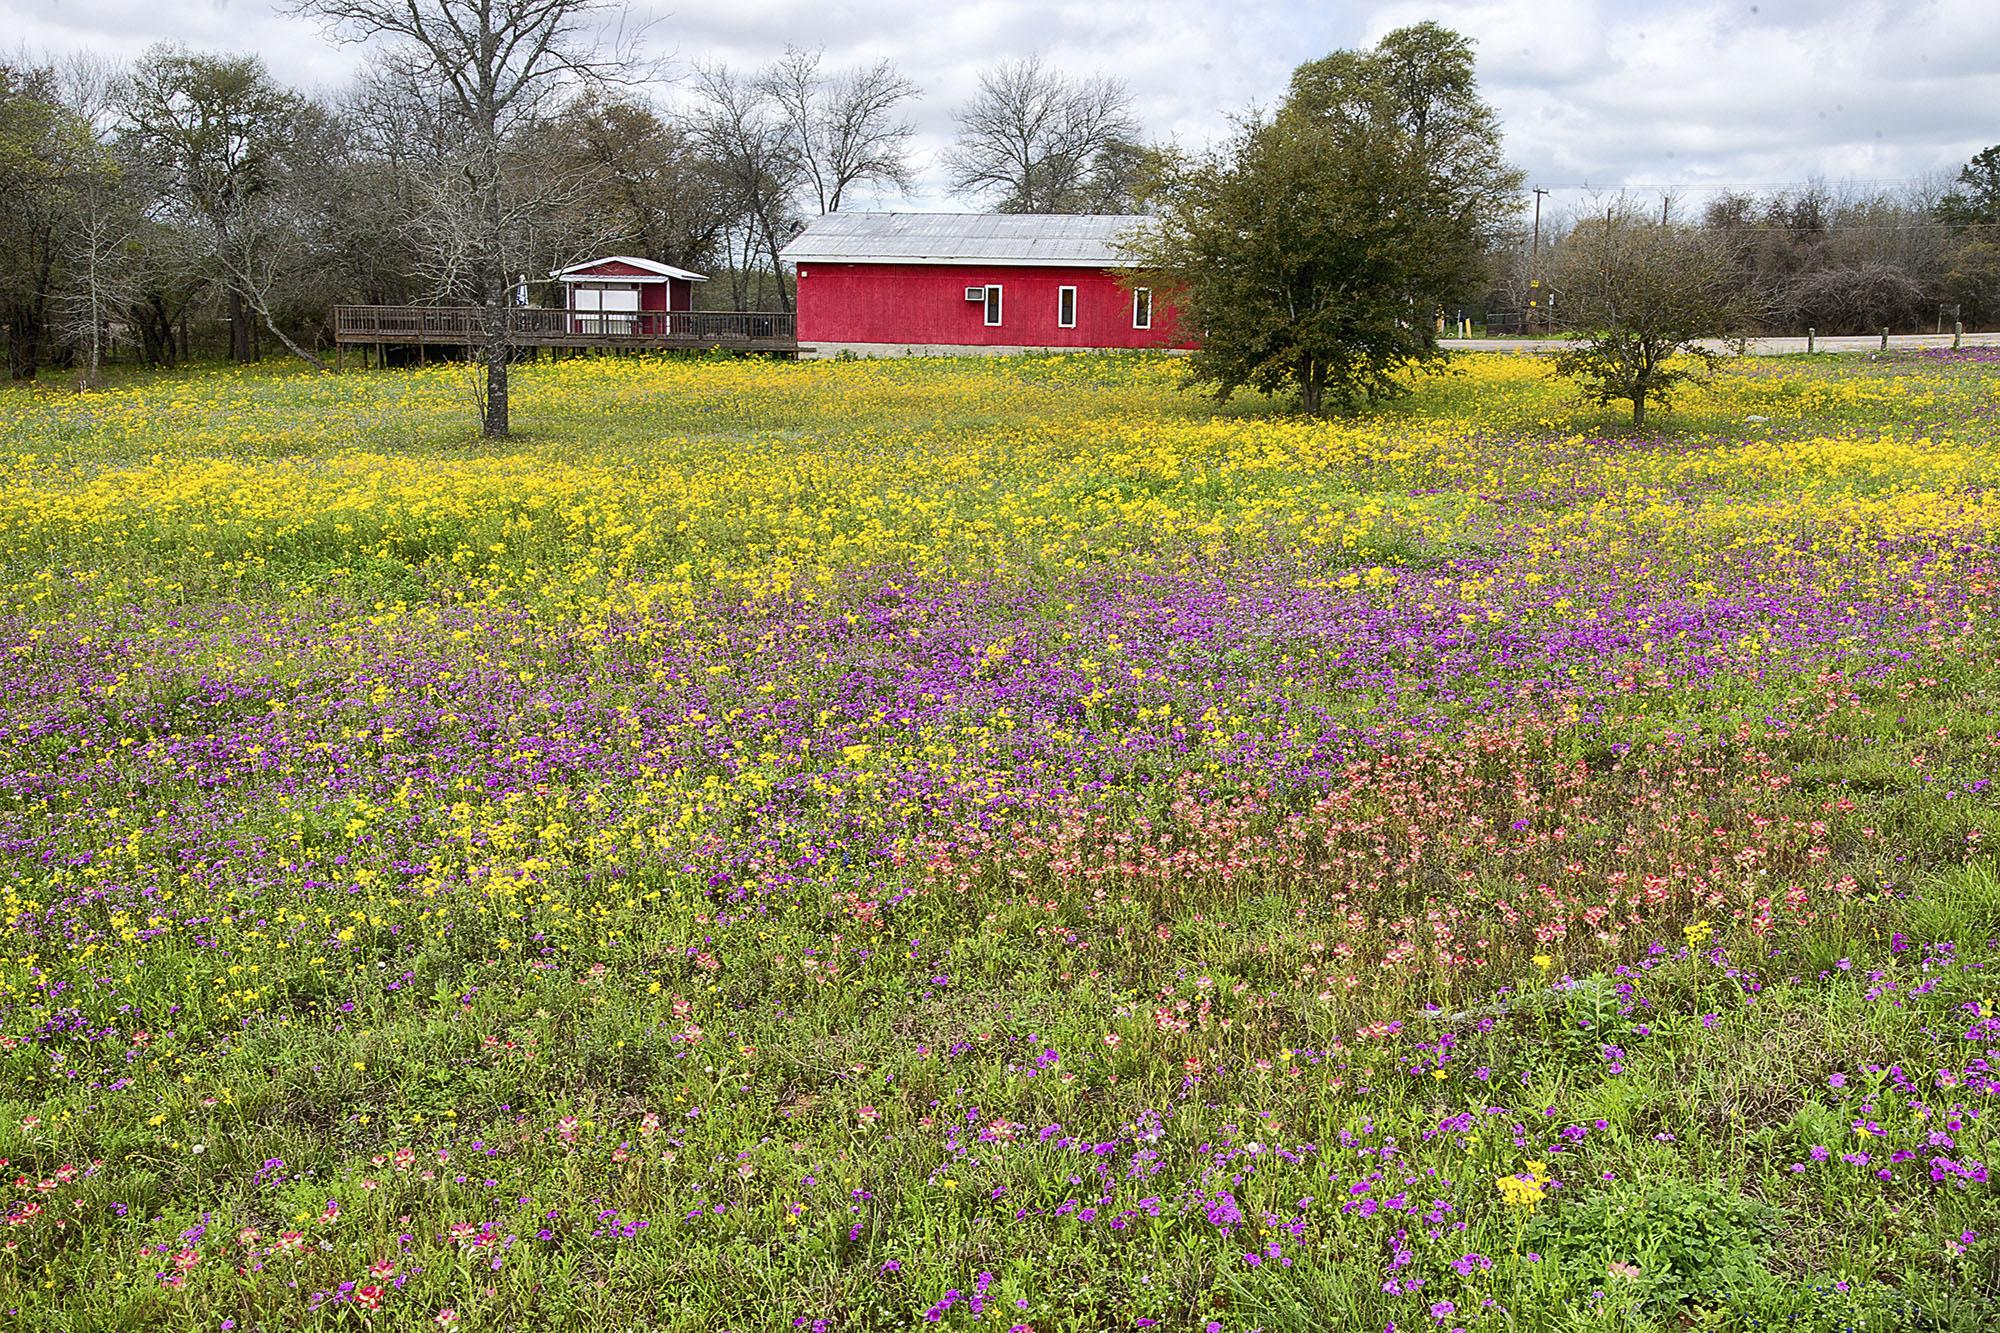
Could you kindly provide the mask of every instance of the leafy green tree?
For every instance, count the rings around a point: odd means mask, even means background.
[[[1991,230],[1967,231],[1947,253],[1942,285],[1947,296],[1957,307],[1963,319],[1970,322],[1991,324],[2000,321],[2000,236]]]
[[[1602,404],[1630,402],[1634,427],[1643,426],[1649,403],[1669,410],[1675,389],[1711,374],[1723,357],[1705,341],[1741,332],[1763,311],[1756,295],[1742,281],[1739,257],[1727,234],[1688,225],[1663,223],[1627,207],[1581,224],[1554,250],[1549,269],[1555,319],[1570,340],[1556,358],[1557,372],[1579,381],[1587,398]]]
[[[1980,151],[1960,169],[1955,186],[1939,201],[1937,211],[1940,220],[1951,226],[2000,225],[2000,143]]]
[[[1522,177],[1504,162],[1496,116],[1478,94],[1472,48],[1464,37],[1429,22],[1391,32],[1371,51],[1342,51],[1299,67],[1275,116],[1249,119],[1226,148],[1199,159],[1165,157],[1149,194],[1158,222],[1131,241],[1133,280],[1171,293],[1183,328],[1201,338],[1188,366],[1192,382],[1211,386],[1219,398],[1247,386],[1265,394],[1296,393],[1301,410],[1315,415],[1330,405],[1345,410],[1403,391],[1400,372],[1441,362],[1434,314],[1447,300],[1482,283],[1485,242],[1513,210]]]
[[[1941,288],[1969,321],[1982,322],[2000,321],[2000,145],[1992,145],[1973,157],[1959,172],[1956,185],[1937,202],[1937,220],[1959,231],[1944,254]]]
[[[722,237],[730,218],[727,185],[716,166],[700,153],[686,130],[643,102],[588,90],[536,129],[524,161],[545,175],[572,182],[564,197],[551,205],[558,220],[551,229],[574,245],[583,243],[697,270],[718,259]]]
[[[0,66],[0,325],[4,325],[8,377],[32,380],[50,355],[72,221],[77,211],[79,174],[93,158],[95,145],[87,125],[61,102],[53,71]]]
[[[324,115],[302,97],[278,85],[255,57],[219,57],[162,45],[138,61],[126,85],[122,113],[130,150],[156,166],[162,177],[161,199],[168,217],[196,249],[195,258],[213,272],[228,296],[232,355],[239,360],[251,359],[251,314],[294,354],[323,370],[325,365],[283,331],[273,314],[275,293],[307,266],[300,262],[301,211],[293,188],[307,163],[319,161]]]

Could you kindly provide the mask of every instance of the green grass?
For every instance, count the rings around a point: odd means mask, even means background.
[[[1639,436],[1516,358],[1476,358],[1367,419],[1323,425],[1177,393],[1171,362],[1113,357],[823,365],[605,360],[523,370],[516,441],[479,442],[455,369],[315,377],[275,367],[0,390],[0,453],[19,462],[0,510],[0,1275],[0,1328],[959,1329],[1984,1329],[2000,1321],[2000,1207],[1985,1169],[2000,1152],[2000,907],[1993,369],[1928,361],[1780,358],[1738,366]]]

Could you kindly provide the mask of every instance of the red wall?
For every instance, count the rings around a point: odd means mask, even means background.
[[[798,336],[801,343],[875,343],[901,346],[960,345],[1102,348],[1138,348],[1192,345],[1177,336],[1171,307],[1156,298],[1150,330],[1132,328],[1132,298],[1109,271],[1102,269],[984,265],[833,264],[809,262],[800,265],[797,287]],[[997,283],[1003,287],[1002,324],[994,328],[984,324],[984,304],[964,299],[965,287]],[[1058,327],[1058,287],[1077,287],[1076,327]]]
[[[640,286],[640,307],[642,311],[683,311],[692,309],[692,284],[690,280],[671,278],[666,283],[647,283]]]

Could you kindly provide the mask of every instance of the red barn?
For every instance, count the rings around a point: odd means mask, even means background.
[[[796,268],[798,338],[801,356],[995,353],[1050,349],[1118,349],[1190,346],[1175,327],[1174,311],[1146,289],[1126,290],[1114,275],[1123,261],[1118,242],[1148,219],[1127,215],[960,214],[835,212],[814,220],[782,253]]]
[[[665,335],[669,330],[668,313],[693,309],[692,284],[708,280],[705,276],[643,258],[611,255],[551,273],[551,278],[563,287],[571,333]]]

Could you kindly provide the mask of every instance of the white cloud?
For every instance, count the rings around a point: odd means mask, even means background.
[[[1473,36],[1479,45],[1483,87],[1506,123],[1510,151],[1538,183],[1642,188],[1698,183],[1779,184],[1818,176],[1834,183],[1905,180],[1956,166],[1998,135],[1986,109],[2000,102],[2000,7],[1987,0],[1770,0],[1659,4],[1572,0],[1534,5],[1493,0],[1395,1],[1372,11],[1367,36],[1428,16]]]
[[[86,49],[121,58],[132,58],[156,42],[176,42],[198,49],[257,53],[284,80],[303,87],[329,87],[343,83],[358,65],[359,53],[326,40],[316,23],[286,15],[267,0],[0,0],[0,32],[6,32],[8,46],[36,54]]]
[[[637,0],[635,14],[652,19],[651,48],[684,72],[697,60],[754,67],[793,45],[824,48],[835,65],[889,57],[925,90],[913,113],[926,163],[950,142],[952,116],[987,65],[1037,52],[1065,71],[1123,78],[1150,134],[1195,145],[1226,133],[1232,113],[1279,98],[1292,66],[1332,49],[1366,43],[1399,24],[1433,17],[1478,41],[1483,88],[1502,114],[1511,153],[1538,184],[1600,186],[1904,179],[1955,166],[1998,137],[1989,109],[2000,104],[2000,4],[1984,0],[1410,0],[1339,6],[1308,0],[939,0],[919,8],[903,0],[727,0],[723,4]],[[0,0],[0,30],[30,52],[88,47],[127,57],[162,39],[202,48],[256,51],[286,80],[323,89],[347,79],[362,56],[264,0]],[[950,206],[941,173],[931,166],[911,204]]]

